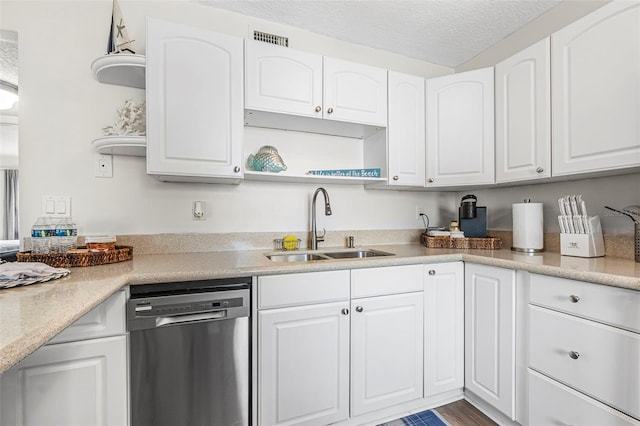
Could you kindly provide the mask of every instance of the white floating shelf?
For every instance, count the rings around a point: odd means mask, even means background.
[[[107,136],[93,141],[93,146],[99,154],[133,156],[146,157],[146,136]]]
[[[269,172],[262,172],[249,170],[245,170],[244,175],[245,180],[280,182],[305,183],[316,183],[339,184],[357,184],[380,183],[386,182],[386,178],[350,177],[333,176],[311,175],[300,175],[286,174],[286,172],[273,173]]]
[[[98,58],[92,62],[91,68],[97,80],[102,83],[145,89],[145,75],[146,59],[144,55],[126,54],[109,54]]]

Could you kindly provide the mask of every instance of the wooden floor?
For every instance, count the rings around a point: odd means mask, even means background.
[[[465,400],[461,400],[433,409],[436,411],[449,422],[451,426],[492,426],[497,424]]]

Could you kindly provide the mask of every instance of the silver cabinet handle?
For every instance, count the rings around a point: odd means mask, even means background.
[[[569,353],[569,357],[575,360],[577,360],[580,356],[580,354],[578,352],[574,351],[570,351]]]
[[[580,297],[576,295],[570,295],[569,298],[572,303],[577,303],[580,299]]]
[[[235,166],[233,170],[235,173],[239,173],[241,169],[240,168],[239,166]]]
[[[434,179],[433,178],[429,178],[428,181],[428,183],[433,183],[434,181]]]
[[[330,107],[327,109],[327,113],[329,114],[333,113],[333,109],[334,108]]]
[[[536,170],[537,173],[542,173],[544,172],[544,168],[540,167],[537,167]]]
[[[357,306],[356,309],[357,312],[363,312],[363,310],[364,310],[362,306]]]
[[[433,276],[434,274],[435,276],[436,272],[435,270],[430,270],[429,269],[428,274]]]
[[[395,181],[399,180],[399,176],[395,175],[394,175],[392,179]]]
[[[316,106],[315,109],[316,112],[320,112],[322,110],[321,106]]]
[[[348,315],[349,313],[349,309],[345,308],[343,308],[341,312],[344,315]]]

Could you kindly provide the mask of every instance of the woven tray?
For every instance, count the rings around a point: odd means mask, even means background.
[[[435,237],[429,236],[423,233],[421,236],[421,243],[428,248],[442,248],[465,249],[476,249],[497,250],[502,248],[502,240],[499,238],[490,237],[484,238],[451,238],[447,236],[439,236]]]
[[[30,252],[17,252],[17,262],[41,262],[53,267],[79,267],[94,266],[125,261],[129,260],[133,258],[133,246],[116,246],[115,250],[110,250],[102,252],[70,253],[34,254]]]

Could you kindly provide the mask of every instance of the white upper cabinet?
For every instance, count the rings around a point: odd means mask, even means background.
[[[524,50],[497,64],[495,68],[495,98],[496,124],[495,131],[496,159],[495,170],[497,183],[547,178],[551,176],[551,121],[550,78],[550,39],[547,37]]]
[[[361,123],[370,125],[386,127],[387,123],[387,70],[334,58],[324,57],[324,117],[332,120]]]
[[[237,179],[242,178],[243,102],[243,39],[204,30],[149,18],[147,22],[147,80],[146,84],[147,104],[147,172],[163,180],[177,181],[228,182],[230,178]]]
[[[330,126],[301,121],[295,121],[277,116],[254,113],[253,111],[318,118],[347,123],[356,123],[370,126],[387,127],[387,71],[383,69],[254,41],[246,41],[246,67],[245,76],[246,92],[247,124],[262,127],[283,128],[320,133],[337,134],[352,137],[366,137],[367,132],[344,126]]]
[[[640,3],[636,1],[614,1],[553,34],[551,38],[553,122],[553,175],[563,175],[640,166],[640,128],[638,121],[640,114]]]
[[[423,187],[425,183],[425,144],[426,140],[425,113],[425,79],[420,77],[389,71],[388,76],[388,166],[389,186],[412,186]]]
[[[492,67],[435,78],[426,80],[427,124],[426,167],[427,187],[433,187],[489,184],[494,183],[494,71]]]
[[[245,44],[245,85],[246,91],[245,108],[322,118],[322,56],[256,41],[247,40]]]

